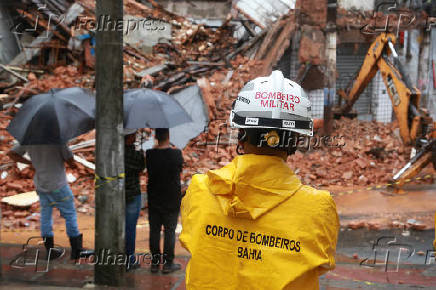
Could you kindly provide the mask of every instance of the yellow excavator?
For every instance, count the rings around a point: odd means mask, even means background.
[[[394,47],[396,40],[395,34],[384,32],[377,36],[371,45],[368,51],[360,70],[356,76],[345,90],[338,90],[338,94],[340,98],[339,106],[334,109],[335,116],[343,116],[349,115],[352,108],[359,96],[375,75],[379,70],[393,105],[393,109],[398,122],[400,135],[404,144],[415,146],[416,153],[406,165],[397,173],[392,178],[393,183],[397,189],[400,189],[405,182],[415,176],[425,167],[431,162],[436,170],[436,123],[429,115],[428,111],[420,106],[421,91],[412,85],[410,80],[405,73]],[[389,59],[391,54],[393,62]]]

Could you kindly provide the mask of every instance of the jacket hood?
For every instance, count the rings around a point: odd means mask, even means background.
[[[245,155],[237,156],[233,161],[224,167],[216,170],[212,170],[207,173],[209,180],[209,189],[212,194],[215,195],[225,215],[241,218],[256,219],[271,210],[294,194],[302,185],[300,181],[288,166],[283,159],[274,156],[247,154]]]

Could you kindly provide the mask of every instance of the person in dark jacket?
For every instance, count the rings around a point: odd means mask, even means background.
[[[126,203],[125,246],[128,258],[127,271],[132,270],[141,266],[134,256],[135,252],[136,227],[141,207],[140,173],[145,170],[145,158],[142,150],[136,152],[134,143],[136,135],[136,129],[124,129],[125,141],[124,161],[125,167],[125,191]]]
[[[153,258],[152,261],[151,272],[156,273],[159,269],[159,263],[164,263],[162,273],[169,273],[181,269],[181,265],[174,263],[175,234],[181,201],[181,188],[180,175],[182,170],[182,166],[184,161],[180,150],[175,148],[170,148],[169,135],[169,129],[165,128],[158,128],[155,133],[155,137],[159,144],[153,148],[146,151],[146,163],[148,178],[147,190],[148,198],[148,209],[150,229],[150,250]],[[160,235],[162,224],[164,227],[164,242],[163,259],[161,259],[160,242]]]

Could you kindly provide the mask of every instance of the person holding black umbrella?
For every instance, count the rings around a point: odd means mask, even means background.
[[[72,168],[76,167],[73,157],[73,154],[67,145],[21,145],[17,144],[8,152],[8,156],[14,161],[30,165],[34,168],[35,172],[34,182],[40,202],[40,221],[41,235],[44,240],[44,244],[47,250],[47,259],[55,259],[60,257],[65,252],[58,248],[54,247],[54,234],[52,228],[53,223],[52,218],[52,213],[53,207],[57,208],[65,220],[67,234],[69,238],[71,246],[71,259],[76,259],[80,258],[81,254],[86,256],[92,254],[92,252],[83,250],[82,245],[83,237],[78,228],[76,211],[74,203],[74,196],[67,182],[64,161]],[[30,155],[31,161],[23,157],[26,152]]]
[[[8,152],[8,156],[15,161],[31,165],[35,170],[34,184],[40,200],[41,221],[41,232],[47,252],[47,259],[59,258],[64,252],[61,248],[54,248],[54,235],[52,229],[52,213],[53,207],[58,208],[66,223],[67,234],[70,240],[71,248],[71,260],[91,255],[94,251],[84,251],[82,247],[83,235],[78,231],[76,210],[74,203],[74,197],[67,182],[64,162],[66,162],[74,169],[75,165],[72,153],[66,143],[73,138],[89,131],[95,127],[95,99],[89,90],[81,88],[66,88],[64,89],[51,89],[45,93],[36,95],[25,102],[7,128],[8,132],[18,140],[19,144],[15,146]],[[30,155],[31,161],[23,157],[26,152]]]
[[[181,200],[181,191],[180,174],[182,169],[183,159],[181,151],[170,147],[169,129],[192,121],[191,117],[179,102],[169,95],[157,90],[140,88],[126,90],[124,94],[124,128],[156,128],[156,138],[159,144],[154,148],[146,151],[146,165],[148,177],[147,191],[149,211],[150,237],[150,250],[152,254],[152,260],[151,273],[157,273],[162,262],[163,264],[162,273],[169,273],[180,269],[182,265],[174,263],[175,231],[177,223]],[[160,249],[160,234],[162,225],[165,232],[163,258]],[[125,163],[126,169],[126,184],[128,182],[128,159]],[[132,174],[132,179],[138,174]],[[126,237],[129,232],[126,227]],[[134,263],[132,267],[138,267]],[[126,185],[126,194],[128,189]]]

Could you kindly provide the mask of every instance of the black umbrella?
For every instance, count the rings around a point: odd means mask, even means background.
[[[169,128],[192,121],[191,117],[189,115],[178,102],[169,95],[160,91],[142,88],[140,89],[134,89],[126,90],[124,94],[124,127],[132,129],[143,128]]]
[[[64,144],[73,138],[89,131],[95,127],[95,99],[89,90],[81,88],[67,88],[65,89],[52,89],[47,93],[36,95],[25,102],[15,117],[10,123],[7,129],[11,135],[15,137],[22,145],[35,145]]]

